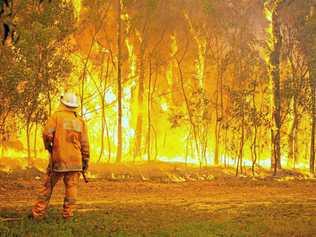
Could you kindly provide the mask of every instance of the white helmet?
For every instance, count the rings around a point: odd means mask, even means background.
[[[61,95],[61,100],[60,98],[61,103],[68,107],[73,108],[77,108],[79,107],[79,103],[78,98],[75,93],[70,92],[66,92],[62,97]]]

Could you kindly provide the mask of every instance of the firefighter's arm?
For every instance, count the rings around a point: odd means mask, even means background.
[[[81,149],[82,159],[83,169],[84,173],[88,168],[88,165],[90,157],[89,141],[88,136],[88,130],[85,122],[83,120],[83,130],[81,136]]]
[[[48,120],[45,127],[44,126],[43,134],[43,138],[45,149],[52,153],[53,144],[54,140],[54,136],[56,129],[56,119],[54,115],[48,119]]]

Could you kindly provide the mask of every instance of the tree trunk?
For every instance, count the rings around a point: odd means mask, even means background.
[[[296,148],[297,142],[297,138],[298,120],[297,101],[297,96],[294,96],[293,99],[293,119],[288,137],[288,167],[291,167],[295,168],[297,157],[297,146]]]
[[[203,141],[202,150],[203,148],[202,152],[202,155],[205,165],[206,168],[208,165],[207,155],[208,139],[208,126],[207,128],[206,126],[205,131],[203,131],[204,135],[203,139],[202,143]]]
[[[279,13],[280,13],[280,4],[273,10],[272,19],[272,23],[273,45],[273,49],[270,54],[271,72],[272,87],[273,101],[272,116],[273,120],[272,133],[273,134],[272,139],[273,145],[272,143],[273,151],[273,172],[275,176],[278,168],[281,168],[280,140],[281,120],[281,106],[280,83],[280,59],[282,44],[281,25]]]
[[[101,142],[100,147],[100,151],[98,161],[100,161],[103,155],[104,146],[104,142],[105,126],[105,107],[104,98],[105,97],[101,98],[101,127],[100,144]]]
[[[118,29],[117,38],[118,59],[117,68],[117,91],[118,107],[118,111],[117,132],[117,139],[118,145],[117,143],[117,148],[116,163],[120,163],[122,159],[122,107],[122,87],[121,72],[122,48],[122,39],[121,41],[122,36],[122,32],[121,27],[122,29],[121,10],[121,0],[117,0],[118,7],[117,20],[117,25]]]
[[[105,101],[105,97],[106,87],[107,87],[105,83],[103,93],[103,108],[102,114],[103,126],[104,126],[103,128],[105,131],[107,143],[108,153],[108,160],[107,158],[108,163],[110,163],[111,157],[111,144],[109,130],[106,116],[105,105],[106,107]],[[107,66],[106,81],[108,77],[108,69],[109,63]],[[104,131],[103,132],[104,134]]]
[[[253,125],[254,125],[254,135],[252,144],[251,148],[252,154],[252,173],[254,177],[255,175],[255,168],[257,160],[257,143],[258,125],[256,119]],[[254,83],[254,91],[252,95],[252,102],[254,110],[257,112],[257,106],[256,108],[255,98],[256,86]]]
[[[34,151],[34,159],[38,158],[37,157],[37,134],[38,126],[38,122],[35,123],[34,138],[34,145],[33,143]]]
[[[104,122],[105,126],[106,134],[108,149],[108,163],[110,163],[111,157],[111,153],[112,155],[111,150],[112,150],[111,145],[109,130],[107,122],[106,117],[104,117]]]
[[[185,152],[185,167],[187,167],[188,161],[189,149],[190,139],[191,131],[189,131],[189,133],[186,139]]]
[[[220,161],[220,148],[221,128],[221,123],[223,115],[223,71],[222,66],[218,66],[217,80],[216,85],[217,89],[216,90],[216,104],[215,111],[216,115],[215,128],[215,140],[214,159],[214,165],[219,165]],[[220,65],[219,61],[217,65]],[[219,105],[220,103],[220,107],[219,109]]]
[[[193,120],[193,118],[190,107],[189,100],[186,93],[184,86],[184,82],[183,75],[180,63],[181,62],[177,60],[178,67],[180,80],[181,87],[185,102],[187,111],[189,118],[190,123],[192,128],[195,144],[196,151],[197,157],[199,161],[200,167],[201,169],[201,163],[200,150],[199,146],[197,133],[196,128],[196,126]]]
[[[243,174],[243,155],[244,139],[244,114],[242,117],[241,131],[241,135],[239,151],[237,165],[236,172],[236,176],[238,176],[239,170],[238,168],[240,168],[240,173]]]
[[[257,154],[258,158],[257,159],[257,163],[260,168],[261,165],[261,156],[263,152],[263,149],[264,145],[262,141],[260,140],[262,139],[259,139],[258,144],[258,152]],[[260,127],[258,129],[259,138],[260,137],[262,133]]]
[[[220,131],[220,122],[218,118],[218,115],[216,115],[215,130],[215,141],[214,158],[214,165],[218,165],[219,163],[219,147]],[[218,114],[218,110],[216,107],[216,114]],[[217,108],[217,105],[216,106]]]
[[[28,162],[28,167],[32,167],[33,163],[32,165],[31,154],[31,136],[30,138],[31,134],[31,126],[32,128],[30,121],[27,121],[26,127],[26,131],[27,145],[27,150],[28,158],[27,156]]]
[[[107,14],[107,9],[102,17],[101,15],[101,19],[99,23],[99,26],[96,28],[92,38],[88,53],[84,63],[83,71],[82,75],[80,97],[80,106],[81,116],[83,115],[84,99],[85,78],[86,76],[88,64],[89,59],[91,55],[94,43],[95,43],[96,37],[98,33],[102,28],[103,30],[103,23],[106,18]],[[121,5],[120,0],[118,0],[119,6],[120,7]],[[121,21],[120,16],[119,16],[118,21]],[[119,10],[119,14],[120,14],[120,8]]]
[[[312,115],[311,124],[311,128],[310,147],[310,172],[311,174],[315,174],[315,135],[316,127],[315,129],[316,123],[316,75],[315,70],[316,62],[313,67],[311,69],[310,79],[311,83],[312,102],[312,106],[311,117]]]
[[[137,114],[136,133],[135,144],[134,151],[134,155],[133,157],[134,161],[138,158],[142,156],[141,152],[142,142],[143,114],[144,93],[144,78],[145,74],[144,61],[145,61],[144,56],[144,52],[143,45],[141,46],[140,63],[140,73],[138,83],[138,107]]]
[[[224,143],[224,167],[227,168],[227,132],[228,128],[225,128]]]
[[[158,157],[158,141],[156,129],[155,130],[154,126],[152,126],[154,138],[155,150],[154,156],[154,160],[156,161]]]
[[[255,124],[254,130],[254,134],[252,146],[252,157],[253,155],[252,160],[252,173],[254,177],[255,175],[255,168],[257,161],[257,132],[258,134],[257,130],[258,130],[256,125]]]
[[[96,86],[100,97],[101,111],[101,126],[100,145],[100,151],[98,161],[100,161],[103,155],[104,145],[105,125],[106,118],[105,117],[105,94],[107,85],[107,81],[109,66],[109,58],[108,56],[107,63],[106,74],[105,79],[103,79],[103,75],[104,69],[103,65],[104,63],[104,55],[103,53],[101,62],[102,62],[101,66],[100,79],[99,77],[100,84],[98,88],[96,83]]]
[[[316,16],[315,11],[316,7],[316,3],[313,3],[310,8],[310,14],[311,28],[309,29],[311,33],[311,36],[312,42],[309,48],[310,51],[308,57],[309,55],[309,76],[311,91],[311,125],[310,146],[310,173],[314,175],[315,173],[315,133],[316,127],[315,129],[316,123],[316,67],[316,60],[315,39],[315,34],[316,26],[315,28]]]
[[[151,159],[151,90],[152,72],[152,67],[151,58],[149,61],[149,72],[148,87],[147,110],[147,119],[148,117],[147,126],[147,160],[150,161]]]

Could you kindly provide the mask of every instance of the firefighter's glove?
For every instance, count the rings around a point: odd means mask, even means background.
[[[53,150],[53,146],[51,144],[48,148],[49,153],[52,154]]]
[[[52,154],[53,150],[53,144],[51,143],[46,143],[45,146],[46,150],[47,149],[50,154]]]
[[[83,160],[82,164],[83,172],[85,172],[89,169],[88,168],[89,164],[88,166],[89,161],[87,160]]]

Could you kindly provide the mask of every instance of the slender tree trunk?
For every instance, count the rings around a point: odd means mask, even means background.
[[[182,92],[184,97],[187,110],[189,117],[190,122],[192,129],[195,143],[196,153],[198,157],[197,157],[199,161],[201,168],[201,162],[200,151],[199,146],[197,133],[196,129],[196,125],[194,123],[193,118],[190,107],[189,100],[185,91],[184,84],[183,75],[180,63],[177,59],[178,68],[179,72],[180,81]]]
[[[258,158],[257,163],[260,168],[261,165],[261,156],[263,152],[263,144],[260,138],[258,141],[258,155],[257,153]],[[261,136],[262,132],[261,133],[261,129],[260,127],[258,129],[258,133],[259,137]]]
[[[220,162],[220,149],[221,129],[221,123],[223,115],[223,73],[222,66],[219,66],[218,70],[216,86],[217,87],[216,92],[216,104],[215,111],[216,115],[215,128],[215,140],[214,159],[214,165],[218,165]],[[220,103],[220,107],[219,109],[219,105]],[[217,64],[220,65],[220,63]]]
[[[310,172],[311,174],[315,174],[315,142],[316,122],[316,75],[315,70],[316,63],[314,63],[313,67],[309,70],[311,70],[310,78],[311,84],[312,102],[312,106],[311,117],[312,115],[311,123],[311,127],[310,146]]]
[[[254,177],[255,175],[255,168],[257,160],[257,141],[258,125],[256,120],[254,123],[254,135],[252,145],[251,151],[252,149],[252,173]],[[252,95],[252,101],[254,110],[257,111],[255,100],[255,98],[256,84],[254,87],[254,93]]]
[[[152,128],[154,137],[155,151],[154,156],[154,160],[156,161],[158,157],[158,141],[156,129],[155,129],[153,125]]]
[[[35,123],[34,138],[34,145],[33,143],[34,151],[34,159],[38,158],[37,157],[37,136],[38,126],[38,122]]]
[[[215,130],[215,142],[214,159],[214,165],[218,165],[219,163],[219,147],[220,131],[220,122],[218,118],[217,119],[218,115],[216,115]],[[216,109],[216,114],[218,114],[218,108],[217,108]],[[216,104],[216,108],[217,106]]]
[[[84,95],[85,81],[87,69],[88,62],[91,52],[93,44],[94,39],[93,37],[93,41],[91,43],[88,54],[86,60],[85,64],[84,65],[83,72],[81,80],[81,84],[80,97],[80,109],[81,115],[82,117],[84,113],[83,109],[84,111]]]
[[[187,167],[188,159],[189,151],[190,137],[191,132],[190,130],[186,140],[186,144],[185,149],[186,147],[185,152],[185,167]]]
[[[105,126],[106,134],[108,149],[108,163],[110,163],[111,157],[111,153],[112,155],[111,150],[112,150],[111,145],[109,130],[106,117],[104,117],[104,122]]]
[[[2,116],[0,124],[0,153],[1,151],[0,156],[1,157],[5,156],[4,155],[4,148],[3,144],[6,139],[5,135],[6,135],[5,131],[5,127],[6,121],[11,111],[9,110],[11,109],[7,109],[5,113],[4,112],[4,116],[2,113]]]
[[[203,141],[203,145],[202,156],[205,163],[205,167],[209,166],[208,165],[207,155],[208,139],[208,127],[206,127],[203,132],[204,134]]]
[[[149,61],[149,72],[148,87],[147,110],[147,119],[148,117],[147,126],[147,160],[150,161],[151,159],[151,96],[152,72],[152,67],[151,58]]]
[[[293,119],[288,137],[288,167],[293,166],[294,169],[295,167],[297,156],[297,147],[296,149],[297,141],[297,137],[298,119],[297,102],[297,98],[295,95],[293,98]]]
[[[243,174],[243,156],[244,140],[244,113],[242,117],[241,132],[240,144],[239,151],[237,165],[236,172],[236,176],[238,176],[238,168],[240,169],[240,173]]]
[[[227,129],[228,131],[227,127],[225,130],[224,141],[224,167],[227,168]]]
[[[257,161],[257,132],[258,134],[257,130],[258,130],[256,125],[255,124],[254,130],[254,134],[252,146],[252,153],[253,157],[252,162],[252,173],[254,177],[255,175],[255,168]]]
[[[101,126],[100,145],[100,151],[98,161],[100,161],[103,155],[104,145],[105,124],[104,122],[105,116],[105,99],[104,92],[106,89],[106,84],[103,89],[103,73],[104,67],[103,69],[104,58],[104,54],[102,57],[102,63],[100,76],[99,80],[100,82],[100,88],[102,89],[98,89],[99,97],[100,95],[101,111]],[[109,64],[109,61],[108,62]]]
[[[154,160],[156,161],[158,157],[158,139],[156,130],[153,124],[151,122],[151,127],[153,136],[155,152],[154,153]],[[159,68],[157,64],[156,63],[154,73],[155,75],[151,92],[151,103],[152,103],[156,89],[159,73]]]
[[[100,143],[101,143],[100,146],[100,151],[98,161],[100,161],[103,155],[104,145],[105,126],[105,107],[104,98],[101,98],[101,128]]]
[[[214,165],[218,165],[219,163],[219,129],[220,125],[219,114],[218,102],[219,98],[218,94],[219,92],[219,77],[220,73],[218,70],[217,74],[216,87],[216,96],[215,113],[215,140],[214,157]]]
[[[118,29],[117,38],[118,59],[117,68],[117,90],[118,108],[118,112],[117,133],[117,142],[118,140],[117,148],[116,163],[120,163],[122,159],[122,107],[122,88],[121,71],[122,61],[121,63],[122,57],[122,30],[121,9],[122,7],[121,0],[117,0],[118,7],[117,20],[117,25]]]
[[[280,148],[281,146],[280,141],[281,119],[281,106],[280,83],[280,60],[282,44],[281,28],[280,15],[279,17],[280,11],[280,5],[277,5],[273,11],[272,16],[272,32],[274,41],[273,45],[273,49],[270,55],[272,88],[273,100],[272,116],[273,120],[272,132],[273,162],[273,174],[276,175],[277,173],[277,169],[281,167],[281,152]]]
[[[2,126],[0,124],[0,158],[2,158],[4,154],[3,139],[4,139],[3,136]]]
[[[83,72],[81,80],[80,100],[81,107],[80,105],[81,116],[82,114],[83,116],[84,101],[84,97],[85,79],[87,71],[88,63],[90,56],[91,55],[94,43],[95,43],[96,37],[98,33],[103,27],[103,23],[106,18],[107,14],[108,9],[109,11],[109,6],[105,11],[103,15],[102,14],[101,19],[97,28],[96,28],[92,38],[88,53],[84,63]],[[121,0],[117,0],[119,1],[119,6],[121,6],[120,1]],[[119,22],[121,20],[120,17],[118,18]],[[120,9],[118,10],[120,11]],[[118,13],[120,14],[120,12]]]
[[[311,113],[311,124],[310,145],[310,158],[309,156],[310,164],[310,173],[314,175],[315,173],[315,143],[316,121],[316,57],[315,42],[315,38],[316,32],[315,34],[316,26],[315,28],[316,16],[315,11],[316,7],[316,3],[313,3],[310,8],[310,17],[309,21],[311,21],[311,27],[310,31],[311,31],[312,44],[309,49],[312,52],[309,52],[309,76],[311,91],[311,106],[312,104]]]
[[[107,81],[109,77],[109,76],[110,56],[108,56],[107,60],[106,75],[104,81],[103,89],[102,94],[102,117],[103,123],[102,121],[103,130],[102,134],[104,135],[104,131],[105,129],[107,142],[108,154],[108,163],[110,163],[111,157],[111,143],[110,139],[109,130],[107,122],[106,111],[105,112],[106,101],[105,101],[107,85]],[[102,138],[103,140],[103,135]]]
[[[32,167],[33,166],[31,158],[31,126],[32,128],[31,123],[28,119],[26,126],[26,130],[27,146],[28,162],[28,167]]]
[[[137,116],[136,131],[136,135],[134,153],[134,160],[137,158],[142,156],[141,152],[142,142],[143,122],[143,118],[144,90],[144,79],[145,75],[144,60],[145,62],[144,56],[144,52],[143,45],[141,46],[140,65],[140,73],[138,83],[138,107]]]

